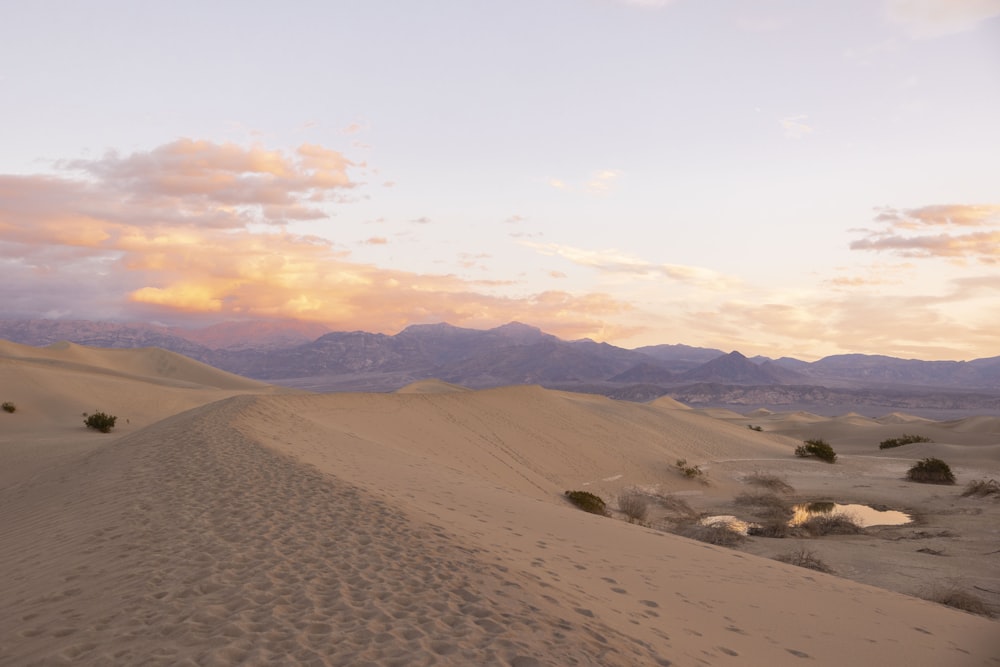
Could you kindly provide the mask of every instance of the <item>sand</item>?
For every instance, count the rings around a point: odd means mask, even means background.
[[[429,381],[397,394],[301,394],[275,390],[157,350],[104,351],[70,346],[42,350],[1,343],[0,399],[17,403],[16,414],[0,413],[0,568],[0,664],[610,665],[799,664],[1000,664],[1000,623],[910,596],[875,576],[848,570],[860,551],[950,565],[964,580],[1000,591],[997,557],[973,553],[985,544],[999,550],[993,499],[959,499],[960,489],[907,484],[898,478],[911,454],[871,452],[871,436],[898,435],[900,420],[806,420],[780,414],[706,414],[667,402],[644,405],[529,387],[473,391]],[[565,489],[588,489],[610,500],[631,487],[685,499],[698,508],[723,507],[741,489],[746,472],[767,467],[784,473],[800,493],[848,494],[927,509],[921,525],[870,535],[810,540],[842,577],[775,562],[768,551],[804,540],[753,540],[736,551],[576,510],[563,499]],[[946,452],[961,477],[1000,473],[1000,438],[995,419],[917,425],[937,441],[912,452]],[[796,459],[789,452],[810,429],[821,429],[843,455],[835,466]],[[79,413],[96,408],[129,417],[111,435],[85,430]],[[685,479],[673,468],[678,457],[703,467],[711,486]],[[943,524],[959,537],[907,538],[916,531],[940,532]],[[913,552],[915,544],[942,544],[947,556]]]

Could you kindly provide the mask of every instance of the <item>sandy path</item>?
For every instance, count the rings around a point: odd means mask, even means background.
[[[336,665],[535,664],[657,664],[649,650],[600,626],[551,616],[538,609],[518,578],[476,558],[475,550],[460,545],[440,529],[417,523],[361,490],[249,441],[226,424],[243,399],[174,417],[86,458],[71,470],[59,468],[1,496],[0,523],[5,529],[0,561],[8,565],[0,606],[0,664],[161,664],[165,665],[296,664]]]

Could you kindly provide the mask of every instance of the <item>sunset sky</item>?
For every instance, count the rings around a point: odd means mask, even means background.
[[[320,322],[335,330],[398,331],[410,324],[441,322],[482,329],[518,319],[566,339],[588,337],[626,347],[673,342],[806,360],[849,351],[938,360],[1000,356],[1000,0],[622,0],[235,2],[41,2],[7,3],[0,21],[0,317],[144,321],[196,326],[237,319],[294,318]]]

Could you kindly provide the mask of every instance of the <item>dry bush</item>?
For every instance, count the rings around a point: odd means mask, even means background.
[[[704,484],[708,484],[708,483],[704,476],[704,471],[697,465],[688,465],[686,459],[676,459],[675,467],[683,476],[689,479],[696,479]]]
[[[786,563],[826,573],[832,573],[833,571],[825,562],[820,559],[814,551],[801,547],[798,549],[775,556],[775,560]]]
[[[658,494],[651,496],[651,500],[668,512],[672,514],[680,515],[686,518],[694,518],[698,516],[698,512],[693,509],[683,498],[672,495],[664,495]]]
[[[630,523],[644,522],[648,512],[648,503],[647,499],[643,494],[636,490],[629,490],[618,496],[618,509],[624,514]]]
[[[12,413],[16,412],[16,405],[12,402],[3,402],[0,406],[5,412]]]
[[[837,455],[833,449],[828,443],[821,439],[812,439],[804,441],[803,445],[797,447],[794,452],[795,456],[804,458],[813,457],[817,458],[831,464],[836,462]]]
[[[980,497],[995,496],[1000,498],[1000,484],[996,479],[985,479],[970,481],[961,495],[964,497]]]
[[[813,536],[862,534],[864,530],[858,522],[856,518],[846,513],[835,513],[816,515],[811,517],[799,525],[800,529]]]
[[[684,537],[715,545],[727,547],[735,547],[745,542],[746,537],[740,533],[731,529],[724,524],[712,524],[706,525],[696,522],[690,522],[678,526],[676,533]]]
[[[789,494],[794,492],[795,490],[785,479],[777,475],[759,472],[755,472],[745,477],[743,481],[748,484],[762,487],[771,491]]]
[[[791,511],[790,503],[785,499],[771,493],[743,493],[736,495],[733,502],[738,505],[750,507]]]
[[[954,582],[943,583],[937,582],[924,587],[918,594],[921,598],[971,613],[993,618],[993,615],[986,603],[978,596],[966,590]]]

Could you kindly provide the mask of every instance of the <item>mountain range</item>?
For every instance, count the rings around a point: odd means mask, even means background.
[[[517,321],[485,331],[442,324],[413,325],[394,335],[364,332],[331,332],[320,325],[297,322],[231,322],[194,330],[143,323],[116,323],[75,320],[0,320],[0,338],[39,347],[62,341],[107,348],[161,347],[246,377],[314,391],[392,391],[417,380],[433,378],[474,388],[533,383],[552,388],[598,393],[622,399],[644,401],[666,394],[691,405],[809,409],[826,413],[849,409],[903,409],[936,417],[1000,411],[1000,356],[967,361],[927,361],[861,354],[834,355],[811,363],[791,358],[746,357],[739,352],[681,345],[658,345],[627,349],[586,339],[566,341]]]

